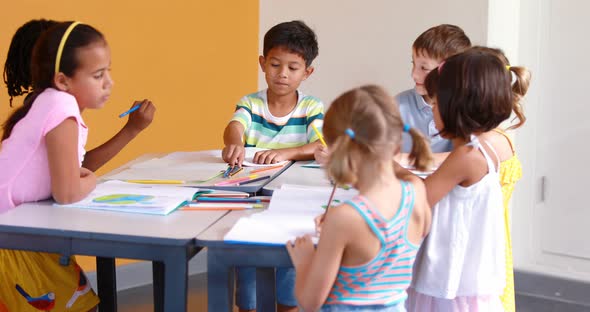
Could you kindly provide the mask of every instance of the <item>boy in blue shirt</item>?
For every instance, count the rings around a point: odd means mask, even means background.
[[[432,101],[428,96],[424,86],[424,80],[430,71],[437,68],[446,58],[464,51],[471,47],[470,40],[461,28],[454,25],[442,24],[430,28],[421,34],[414,42],[412,48],[412,70],[411,74],[415,84],[414,88],[399,93],[396,97],[402,118],[405,124],[417,129],[430,139],[432,152],[437,154],[445,153],[435,158],[436,163],[440,163],[452,148],[451,142],[441,137],[435,127],[433,118]],[[412,144],[411,139],[406,132],[402,134],[402,153],[410,153]]]

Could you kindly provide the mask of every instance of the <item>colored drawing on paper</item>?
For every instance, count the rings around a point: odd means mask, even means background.
[[[101,196],[93,199],[93,202],[98,203],[117,205],[143,204],[147,204],[151,202],[155,198],[154,196],[146,195],[124,194],[114,194],[112,195]]]

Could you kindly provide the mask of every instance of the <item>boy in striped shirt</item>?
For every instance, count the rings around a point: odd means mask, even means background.
[[[289,160],[312,160],[314,151],[319,144],[318,137],[311,127],[312,123],[319,129],[323,125],[324,105],[319,99],[302,94],[298,89],[299,85],[313,73],[312,62],[318,54],[318,45],[315,33],[301,21],[292,21],[279,24],[271,28],[265,35],[264,40],[263,55],[259,56],[259,62],[268,85],[267,89],[243,97],[237,105],[233,117],[224,132],[224,147],[222,153],[223,159],[231,165],[241,166],[245,153],[245,147],[269,148],[254,155],[254,162],[268,164]]]

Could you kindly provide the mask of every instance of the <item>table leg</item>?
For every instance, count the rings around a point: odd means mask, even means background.
[[[257,268],[256,273],[256,293],[257,311],[264,312],[276,312],[276,299],[275,268],[271,267],[264,267],[262,268]]]
[[[99,308],[100,311],[108,311],[117,312],[117,300],[116,277],[116,271],[115,260],[114,258],[100,257],[96,257],[97,273],[97,281],[98,295],[100,299]]]
[[[187,311],[188,278],[188,261],[186,251],[184,249],[180,252],[170,252],[165,261],[164,264],[164,311],[170,312]]]
[[[153,280],[153,287],[154,309],[155,312],[164,312],[164,300],[165,278],[165,271],[164,262],[154,261],[152,262]]]

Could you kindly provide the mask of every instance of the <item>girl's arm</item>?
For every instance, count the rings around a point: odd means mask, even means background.
[[[350,224],[354,219],[350,216],[354,212],[352,207],[345,208],[347,207],[341,207],[330,209],[326,214],[325,220],[322,225],[322,232],[320,240],[315,251],[311,242],[311,238],[307,237],[308,240],[301,241],[293,247],[290,242],[286,245],[296,270],[295,296],[299,305],[304,312],[313,311],[317,311],[324,304],[335,281],[339,269],[346,244],[349,239],[350,228]]]
[[[472,147],[462,146],[453,151],[449,155],[438,168],[438,169],[426,178],[424,182],[426,189],[428,204],[432,207],[452,190],[455,186],[460,184],[467,179],[470,175],[473,168],[473,160],[468,155],[472,149]]]
[[[145,100],[141,102],[136,101],[133,105],[141,104],[141,107],[136,111],[130,114],[128,121],[122,129],[109,140],[101,145],[87,152],[84,158],[83,167],[87,168],[92,171],[96,171],[115,156],[132,140],[142,131],[150,125],[153,119],[155,111],[155,107],[150,100]]]
[[[92,191],[96,185],[96,176],[91,172],[79,167],[78,152],[78,125],[75,119],[69,117],[45,135],[48,157],[49,168],[51,179],[51,189],[54,200],[61,204],[73,203],[82,199]]]
[[[276,149],[272,150],[261,151],[256,153],[253,159],[255,163],[266,164],[270,164],[280,162],[286,160],[314,160],[314,153],[317,147],[321,146],[321,142],[319,140],[314,142],[306,144],[302,146],[291,148]]]

